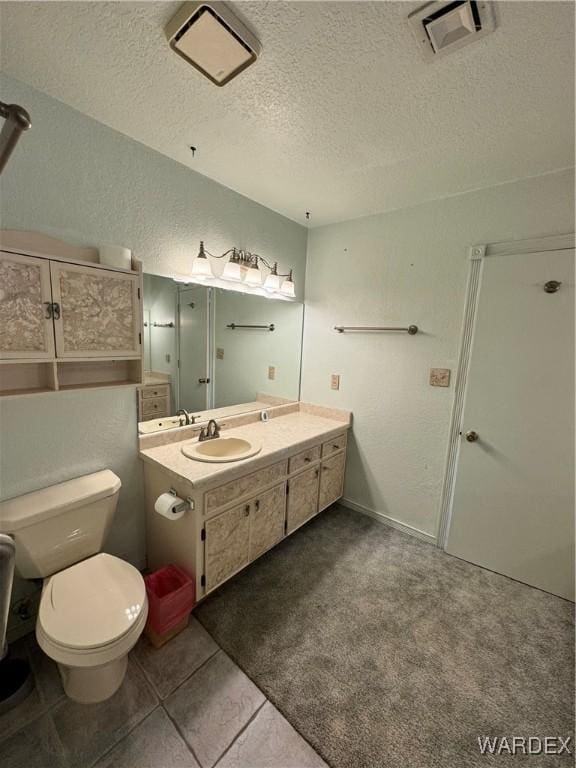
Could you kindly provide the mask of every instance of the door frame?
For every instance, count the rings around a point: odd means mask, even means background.
[[[575,248],[576,238],[574,233],[563,234],[525,240],[508,241],[476,245],[469,248],[468,255],[470,264],[463,319],[460,340],[460,349],[457,368],[455,391],[441,500],[441,505],[437,535],[437,546],[442,549],[446,549],[452,514],[452,509],[461,441],[460,439],[470,364],[475,335],[477,312],[482,280],[483,266],[486,258],[562,250]]]

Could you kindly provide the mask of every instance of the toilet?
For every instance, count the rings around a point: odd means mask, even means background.
[[[77,702],[94,703],[108,699],[119,689],[126,671],[128,654],[137,641],[145,625],[148,609],[144,580],[136,568],[117,557],[100,552],[115,514],[121,484],[120,479],[109,469],[68,481],[0,503],[0,532],[12,535],[16,545],[16,571],[23,579],[44,579],[36,627],[36,637],[43,651],[58,664],[66,695]]]

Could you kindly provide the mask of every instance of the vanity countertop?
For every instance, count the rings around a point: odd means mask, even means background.
[[[349,429],[350,422],[329,418],[306,412],[299,411],[271,419],[267,422],[260,421],[223,430],[222,436],[243,438],[252,442],[262,443],[262,450],[255,456],[240,461],[221,463],[202,462],[187,458],[181,452],[182,444],[192,441],[189,439],[140,450],[139,455],[142,460],[158,466],[177,478],[188,481],[194,489],[208,487],[235,479],[251,471],[278,461]]]

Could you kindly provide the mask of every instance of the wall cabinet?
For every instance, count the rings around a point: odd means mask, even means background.
[[[140,355],[140,303],[138,293],[139,281],[136,275],[50,261],[53,300],[59,309],[54,316],[54,324],[57,356],[62,358],[128,356]]]
[[[4,359],[20,359],[25,358],[42,359],[53,358],[55,353],[53,323],[50,310],[52,300],[49,262],[24,255],[0,252],[0,357]]]
[[[142,375],[141,314],[141,272],[139,263],[135,262],[133,271],[116,270],[99,264],[76,264],[70,258],[30,255],[4,250],[0,253],[0,394],[23,394],[84,387],[139,383]]]

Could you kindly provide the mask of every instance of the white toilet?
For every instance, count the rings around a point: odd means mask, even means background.
[[[85,703],[101,702],[113,695],[122,683],[127,665],[127,654],[136,643],[145,625],[148,609],[144,580],[138,570],[123,560],[100,552],[115,512],[122,481],[112,472],[106,469],[0,503],[0,532],[12,535],[16,544],[16,571],[25,579],[43,578],[44,582],[35,633],[40,646],[58,664],[66,694],[72,699]]]

